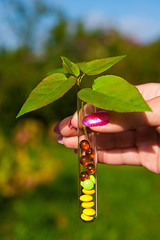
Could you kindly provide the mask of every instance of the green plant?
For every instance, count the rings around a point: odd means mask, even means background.
[[[82,80],[85,75],[98,75],[104,72],[115,64],[126,56],[120,56],[116,57],[112,57],[103,59],[99,59],[88,62],[76,63],[71,62],[67,57],[61,57],[62,61],[63,68],[56,69],[52,71],[50,75],[43,79],[38,85],[31,93],[22,107],[17,116],[18,117],[26,113],[40,108],[47,105],[52,102],[53,102],[61,97],[70,89],[77,83],[79,90],[77,94],[80,99],[84,102],[90,103],[94,105],[99,108],[120,112],[134,112],[151,111],[150,107],[146,103],[139,92],[136,87],[129,83],[121,77],[113,75],[106,75],[100,76],[94,80],[92,88],[85,88],[81,89],[81,84]]]
[[[78,147],[79,169],[79,202],[80,216],[83,221],[93,221],[97,215],[97,173],[96,169],[97,162],[96,141],[95,134],[88,134],[86,126],[86,122],[91,120],[91,127],[92,125],[92,121],[95,122],[95,116],[98,117],[97,123],[101,125],[104,119],[102,116],[106,116],[105,123],[106,125],[109,121],[108,113],[93,111],[93,114],[88,115],[85,111],[84,102],[89,103],[98,108],[115,111],[122,112],[145,111],[149,111],[151,110],[140,94],[136,87],[135,87],[122,78],[114,75],[106,75],[100,76],[94,80],[92,88],[81,88],[81,84],[82,80],[85,75],[98,75],[102,73],[112,66],[125,56],[117,56],[119,57],[114,57],[75,64],[65,57],[61,57],[63,68],[58,69],[53,71],[52,74],[47,77],[33,90],[21,109],[17,117],[18,117],[30,111],[35,110],[48,104],[63,96],[73,85],[77,84],[79,90],[77,94],[78,96],[77,106],[78,120]],[[82,122],[83,132],[82,134],[80,122],[81,124]],[[80,134],[84,138],[80,140]],[[101,119],[101,124],[99,120],[99,119]],[[80,110],[82,110],[80,115]],[[87,202],[87,205],[84,203]],[[69,76],[65,75],[69,74]]]

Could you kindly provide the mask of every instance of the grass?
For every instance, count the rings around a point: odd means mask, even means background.
[[[36,190],[28,193],[26,192],[18,197],[8,198],[0,197],[0,240],[33,240],[31,239],[41,240],[103,240],[107,239],[112,240],[126,240],[131,239],[142,240],[159,239],[160,231],[159,225],[160,213],[159,203],[160,201],[160,184],[159,175],[152,173],[147,170],[140,167],[98,165],[98,218],[92,223],[85,223],[80,220],[78,214],[77,187],[77,156],[70,150],[60,145],[56,144],[52,147],[53,156],[61,162],[61,168],[55,180],[43,186],[39,186]]]

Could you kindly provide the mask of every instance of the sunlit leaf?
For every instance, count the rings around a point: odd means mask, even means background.
[[[82,71],[82,72],[87,74],[88,75],[96,75],[101,73],[105,71],[111,67],[123,58],[126,56],[124,55],[122,56],[112,57],[108,58],[93,60],[94,61],[87,62],[80,67],[80,68]]]
[[[86,63],[87,62],[80,62],[75,64],[77,65],[80,69],[86,64]]]
[[[57,73],[50,75],[41,81],[37,86],[31,93],[22,107],[20,111],[17,116],[18,117],[26,113],[40,108],[47,105],[52,102],[63,96],[75,83],[76,82],[76,78],[72,76],[67,79],[67,78],[64,74],[60,73]]]
[[[68,73],[67,70],[66,70],[63,68],[58,68],[54,69],[49,72],[48,71],[48,75],[55,73],[64,73],[64,74]],[[82,65],[83,66],[85,63],[86,65],[86,62],[81,62],[77,63],[76,64],[80,69]]]
[[[49,72],[48,71],[48,75],[55,73],[62,73],[66,74],[68,72],[63,68],[58,68],[54,69]]]
[[[134,112],[151,111],[150,107],[147,104],[144,100],[139,92],[136,87],[135,87],[122,78],[117,76],[110,75],[106,75],[98,78],[94,81],[93,88],[94,89],[86,88],[80,90],[78,94],[79,98],[86,102],[90,103],[94,105],[99,108],[101,108],[107,110],[111,110],[119,112]]]
[[[80,72],[79,68],[75,63],[71,62],[68,58],[64,57],[61,57],[62,61],[63,68],[69,73],[77,77],[79,76]]]

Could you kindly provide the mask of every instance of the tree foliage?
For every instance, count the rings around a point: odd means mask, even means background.
[[[15,124],[15,117],[22,104],[28,96],[32,89],[39,83],[41,79],[45,78],[52,69],[61,67],[61,60],[58,56],[64,56],[76,62],[90,61],[94,59],[118,56],[126,54],[127,56],[125,61],[121,61],[118,65],[111,67],[113,68],[106,73],[117,75],[127,80],[133,84],[138,84],[150,82],[160,82],[160,70],[159,66],[160,44],[160,40],[147,45],[141,45],[131,39],[128,39],[117,32],[113,30],[106,31],[99,29],[91,31],[86,31],[84,26],[81,22],[74,23],[74,32],[70,32],[70,25],[67,21],[64,16],[57,13],[57,16],[59,16],[57,24],[53,26],[47,39],[40,54],[34,52],[34,47],[29,49],[27,43],[13,51],[5,50],[1,50],[0,55],[0,91],[1,97],[0,106],[1,122],[9,124]],[[76,110],[76,100],[74,103],[72,99],[76,99],[76,86],[60,100],[44,109],[46,110],[41,109],[29,116],[40,118],[47,122],[51,122],[53,119],[60,119],[67,115],[71,115]],[[94,77],[90,75],[88,83],[88,88],[93,84]],[[23,36],[23,30],[20,35]]]

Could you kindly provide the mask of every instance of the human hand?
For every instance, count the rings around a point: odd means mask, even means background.
[[[160,173],[160,83],[148,83],[146,84],[136,86],[140,92],[145,100],[152,110],[152,112],[128,113],[119,113],[111,111],[108,111],[110,118],[110,123],[104,126],[96,127],[90,127],[93,131],[97,132],[97,139],[98,161],[100,163],[119,165],[127,164],[128,165],[139,165],[143,166],[151,171],[156,173]],[[78,147],[77,124],[77,112],[73,116],[66,118],[60,122],[57,128],[60,134],[59,138],[63,144],[67,147],[76,149]]]

